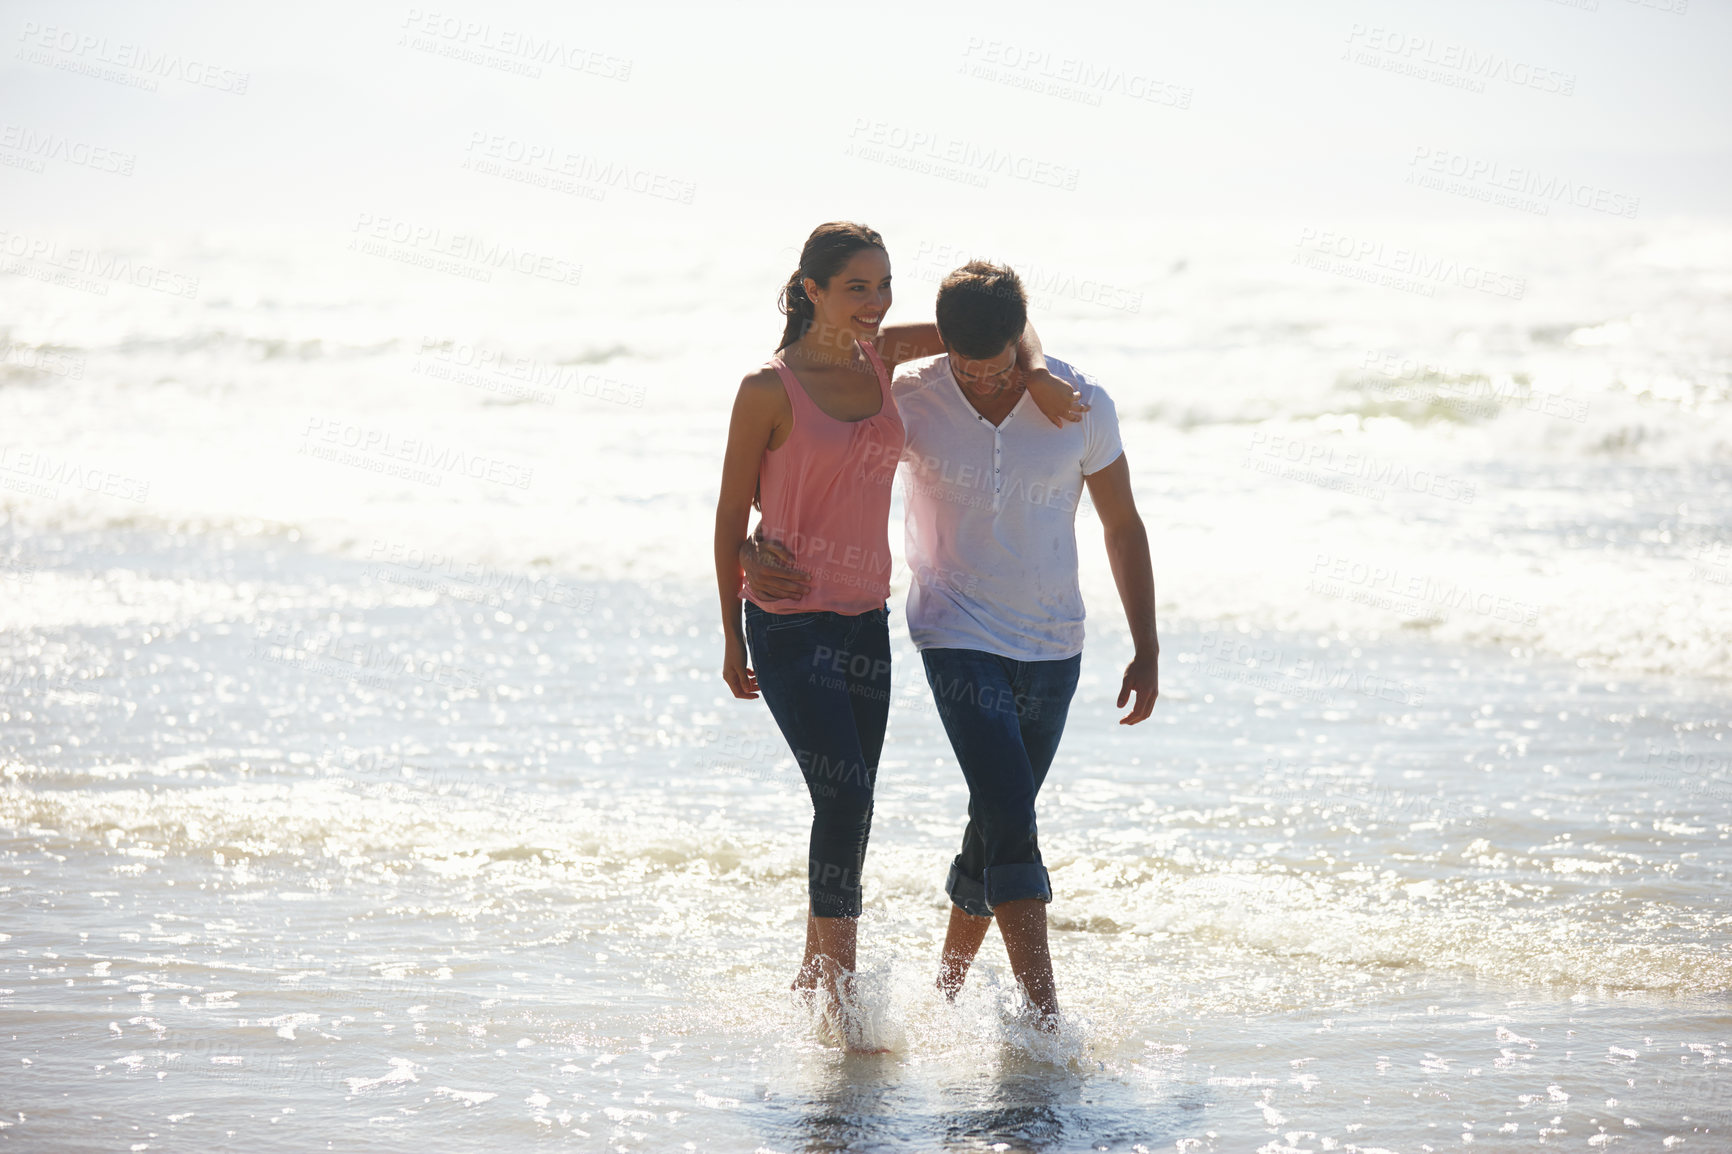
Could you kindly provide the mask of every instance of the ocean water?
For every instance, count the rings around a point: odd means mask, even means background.
[[[707,541],[732,386],[774,343],[773,295],[797,238],[766,222],[724,236],[625,221],[608,235],[497,235],[584,267],[574,283],[476,259],[449,262],[351,220],[291,234],[65,237],[167,274],[105,280],[25,258],[0,277],[0,1064],[0,1140],[19,1150],[1153,1150],[1732,1149],[1729,689],[1732,666],[1732,230],[1702,223],[1459,225],[1365,221],[906,225],[883,221],[899,283],[893,320],[927,317],[935,277],[968,255],[999,255],[1026,270],[1047,348],[1097,375],[1116,399],[1161,591],[1163,697],[1148,725],[1119,728],[1111,702],[1128,649],[1093,515],[1079,516],[1091,634],[1076,706],[1040,808],[1064,1031],[1052,1039],[1025,1028],[996,936],[955,1007],[931,989],[966,796],[899,621],[904,575],[892,600],[897,680],[868,869],[860,980],[884,1056],[843,1055],[787,993],[802,942],[806,797],[767,711],[722,687]],[[1392,273],[1397,248],[1457,264]]]

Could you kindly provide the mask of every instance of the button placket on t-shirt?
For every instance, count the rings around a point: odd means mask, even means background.
[[[977,414],[977,419],[992,428],[994,440],[994,489],[993,508],[995,512],[1002,511],[1002,463],[1003,433],[1002,424],[995,425],[982,415]],[[1009,414],[1004,421],[1008,422]]]

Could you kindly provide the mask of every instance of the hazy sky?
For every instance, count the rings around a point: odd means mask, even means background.
[[[103,228],[347,219],[359,212],[472,220],[644,216],[721,222],[748,215],[807,220],[934,213],[1018,217],[1492,213],[1487,196],[1568,197],[1580,213],[1725,214],[1732,205],[1732,5],[1725,0],[1469,0],[1429,3],[1360,0],[868,6],[761,3],[571,5],[458,1],[451,4],[4,3],[0,25],[10,47],[0,71],[0,187],[12,225],[80,223]],[[1414,187],[1426,173],[1455,194]]]

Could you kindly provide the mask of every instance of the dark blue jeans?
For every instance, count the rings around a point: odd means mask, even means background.
[[[1080,671],[1081,654],[1055,661],[1024,662],[976,650],[933,648],[921,652],[942,721],[971,792],[961,852],[953,861],[945,887],[954,904],[973,916],[986,917],[1002,902],[1029,899],[1051,900],[1050,880],[1038,847],[1035,801],[1059,744]]]
[[[746,602],[745,615],[749,651],[760,690],[801,769],[813,806],[808,865],[810,913],[819,917],[858,917],[861,912],[861,880],[873,809],[873,789],[886,729],[891,689],[891,670],[887,607],[852,616],[824,611],[777,615]]]

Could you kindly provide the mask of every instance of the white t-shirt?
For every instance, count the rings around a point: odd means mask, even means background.
[[[957,385],[945,354],[900,365],[892,388],[907,434],[901,467],[906,513],[906,556],[913,575],[905,612],[912,638],[918,648],[966,648],[1026,661],[1065,659],[1082,651],[1084,638],[1084,607],[1080,593],[1074,523],[1085,477],[1111,465],[1122,453],[1115,406],[1101,386],[1068,364],[1048,358],[1049,371],[1075,385],[1091,408],[1082,421],[1055,429],[1026,393],[997,428],[974,410]]]

